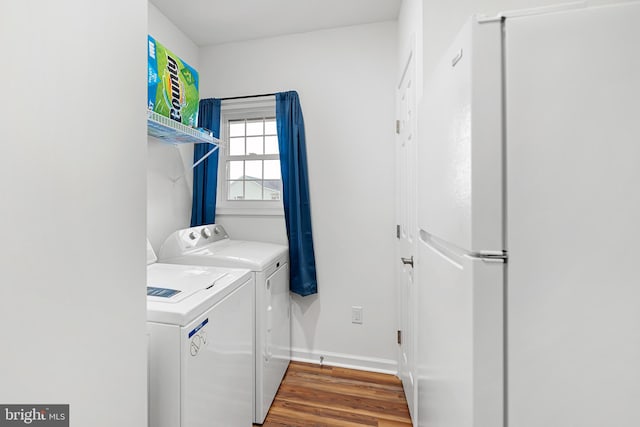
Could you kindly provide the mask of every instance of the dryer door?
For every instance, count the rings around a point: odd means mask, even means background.
[[[266,277],[265,281],[257,280],[256,309],[257,316],[256,323],[256,337],[257,343],[256,350],[258,354],[256,358],[256,405],[254,422],[262,424],[278,389],[290,361],[291,335],[290,303],[289,282],[289,268],[288,263],[284,263],[274,272]]]

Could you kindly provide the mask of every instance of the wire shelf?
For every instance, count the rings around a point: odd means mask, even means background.
[[[213,147],[193,165],[193,169],[219,148],[222,141],[203,131],[190,127],[152,111],[147,109],[147,121],[148,135],[152,136],[159,139],[163,142],[175,145],[180,144],[187,144],[202,143],[211,144]]]
[[[221,141],[218,139],[200,130],[190,127],[152,111],[147,109],[148,134],[172,144],[189,143],[206,143],[219,145]]]

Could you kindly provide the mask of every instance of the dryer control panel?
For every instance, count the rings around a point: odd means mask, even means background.
[[[223,226],[214,224],[208,225],[194,227],[178,231],[180,237],[186,241],[195,242],[202,240],[202,244],[207,244],[224,239],[229,237]]]

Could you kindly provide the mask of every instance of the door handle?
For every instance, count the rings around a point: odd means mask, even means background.
[[[407,258],[401,257],[401,260],[404,265],[409,265],[413,268],[414,265],[413,260],[413,256],[409,257],[411,258]]]

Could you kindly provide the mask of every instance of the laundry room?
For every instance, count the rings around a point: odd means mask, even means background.
[[[635,240],[640,238],[637,157],[637,127],[640,63],[632,53],[640,11],[638,0],[214,0],[8,1],[0,3],[0,38],[3,42],[0,168],[2,258],[0,276],[0,425],[201,427],[345,425],[480,427],[601,426],[634,427],[640,424],[640,342]],[[177,105],[198,109],[192,113],[171,111]],[[150,59],[162,51],[163,70]]]
[[[372,368],[389,369],[395,362],[394,334],[395,310],[379,310],[394,299],[394,170],[388,166],[394,157],[394,125],[393,118],[395,106],[396,41],[398,2],[387,2],[394,18],[379,22],[247,40],[245,35],[236,41],[198,46],[153,3],[149,3],[149,34],[198,71],[200,79],[200,99],[222,98],[222,115],[228,106],[238,108],[238,103],[271,103],[270,117],[275,117],[275,96],[230,100],[224,98],[294,91],[298,93],[304,121],[313,239],[318,286],[318,293],[307,296],[293,296],[292,317],[292,345],[298,357],[316,361],[323,355],[325,360],[358,365],[361,358],[371,359]],[[189,227],[192,216],[192,180],[200,165],[193,170],[193,145],[177,149],[149,137],[147,226],[150,241],[156,252],[171,232]],[[288,244],[282,201],[264,208],[246,199],[227,208],[223,187],[219,182],[215,222],[223,226],[232,239],[255,240],[278,244]],[[363,307],[363,324],[351,324],[351,306]],[[377,260],[377,269],[363,268],[371,260]],[[178,5],[166,1],[165,6],[173,10]],[[183,17],[190,21],[191,15],[184,12]]]
[[[175,231],[214,222],[232,239],[289,246],[282,198],[279,192],[275,201],[234,200],[227,170],[229,162],[239,163],[229,155],[239,138],[228,135],[228,117],[246,119],[247,123],[266,116],[265,127],[276,120],[276,96],[263,94],[296,91],[304,119],[308,181],[313,239],[314,265],[313,290],[293,292],[279,306],[273,296],[282,294],[256,282],[256,332],[269,342],[270,335],[279,333],[274,325],[269,332],[260,330],[267,322],[277,325],[279,321],[262,319],[260,301],[272,300],[270,315],[291,310],[290,341],[286,342],[293,360],[391,373],[396,369],[394,260],[395,230],[394,169],[389,167],[394,158],[394,123],[396,70],[397,18],[400,2],[381,2],[377,7],[358,11],[355,4],[338,6],[344,9],[343,20],[352,19],[353,25],[322,24],[322,19],[305,31],[289,17],[277,25],[264,23],[260,16],[267,12],[265,4],[254,3],[256,21],[241,25],[234,19],[218,17],[214,9],[209,10],[212,27],[230,28],[207,32],[204,25],[199,31],[203,39],[196,42],[186,34],[194,15],[175,2],[148,3],[148,34],[198,71],[200,99],[221,98],[218,136],[224,141],[218,157],[216,219],[195,219],[194,187],[204,187],[197,169],[207,170],[208,162],[191,168],[195,161],[193,144],[176,147],[150,136],[148,141],[147,224],[149,241],[162,263],[167,243]],[[253,422],[262,424],[285,370],[259,361],[256,373],[257,382],[270,380],[259,372],[263,369],[277,381],[257,391],[255,402],[265,401]],[[326,5],[317,4],[318,10],[297,6],[288,13],[325,14],[324,20],[336,19]],[[250,154],[250,140],[248,136],[244,169],[268,152],[261,147]],[[352,307],[360,307],[362,314],[360,323],[352,322]],[[364,268],[372,259],[378,260],[376,269]],[[253,181],[240,181],[246,192]],[[293,29],[274,31],[288,24]],[[248,257],[240,251],[233,258]],[[266,345],[278,349],[278,342]],[[256,348],[261,355],[267,350]]]

